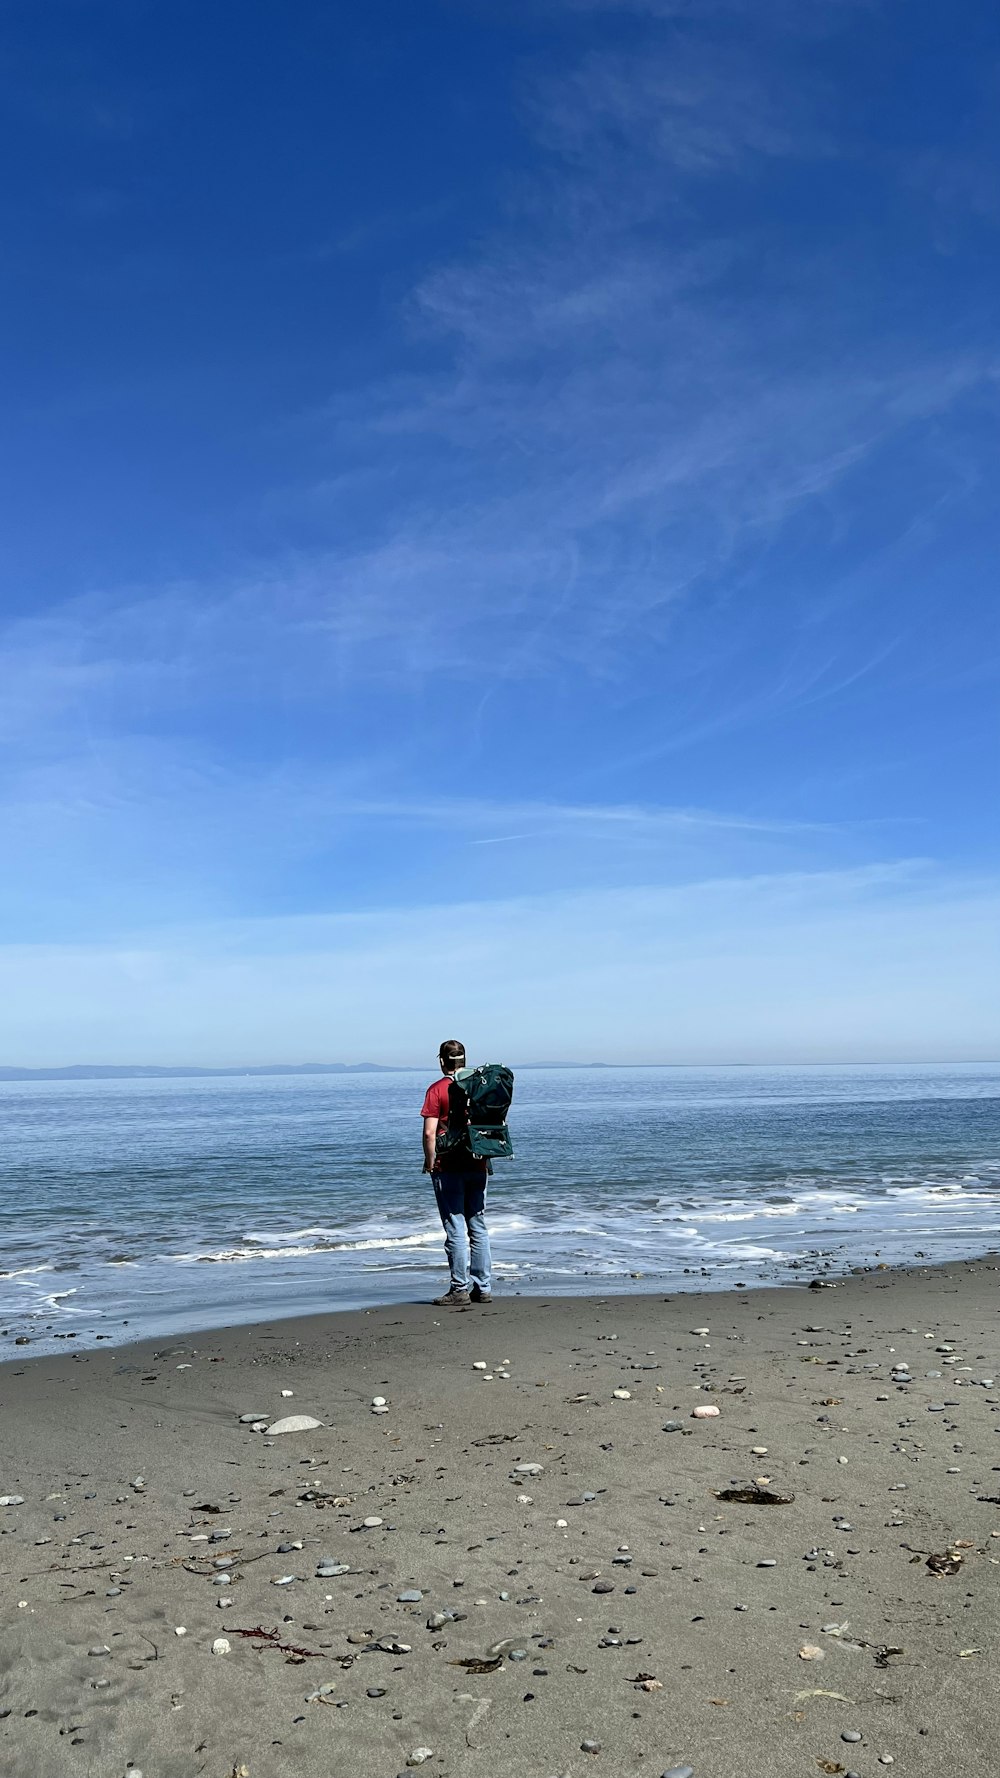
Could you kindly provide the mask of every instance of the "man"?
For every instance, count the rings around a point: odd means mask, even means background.
[[[491,1259],[489,1238],[485,1218],[486,1181],[492,1170],[489,1160],[480,1160],[458,1149],[437,1153],[438,1136],[448,1125],[450,1086],[457,1072],[466,1066],[464,1045],[454,1039],[441,1044],[439,1059],[442,1077],[428,1088],[422,1108],[424,1172],[430,1174],[445,1234],[445,1248],[451,1275],[449,1291],[435,1301],[436,1305],[462,1307],[472,1302],[491,1303]]]

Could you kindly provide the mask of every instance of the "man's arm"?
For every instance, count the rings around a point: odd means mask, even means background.
[[[423,1172],[432,1173],[434,1169],[436,1146],[436,1136],[439,1122],[439,1118],[427,1116],[423,1120],[423,1149],[424,1159]]]

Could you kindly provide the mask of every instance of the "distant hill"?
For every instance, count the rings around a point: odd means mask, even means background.
[[[0,1067],[0,1082],[44,1080],[168,1079],[252,1077],[303,1075],[317,1076],[398,1072],[425,1073],[426,1069],[405,1065],[383,1065],[363,1062],[354,1064],[305,1062],[300,1064],[281,1064],[211,1068],[192,1065],[163,1066],[147,1065],[73,1065],[56,1068]],[[579,1064],[575,1063],[539,1062],[516,1065],[522,1069],[601,1068],[609,1065],[602,1063]]]
[[[58,1068],[28,1068],[0,1067],[0,1081],[54,1080],[155,1079],[209,1078],[254,1076],[319,1075],[411,1071],[371,1063],[343,1064],[302,1063],[287,1065],[280,1064],[238,1067],[209,1068],[192,1065],[166,1066],[140,1065],[75,1065]]]

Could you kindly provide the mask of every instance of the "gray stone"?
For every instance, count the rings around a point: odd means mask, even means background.
[[[668,1769],[662,1776],[662,1778],[694,1778],[694,1768],[688,1765],[680,1765]]]
[[[324,1562],[317,1568],[316,1573],[317,1578],[330,1578],[350,1572],[350,1565],[342,1563]]]
[[[842,1732],[841,1737],[842,1741],[849,1743],[857,1743],[862,1741],[862,1732],[855,1730],[847,1730]]]
[[[267,1426],[267,1432],[269,1436],[320,1429],[324,1423],[312,1416],[300,1414],[288,1416],[277,1420]]]
[[[110,1655],[110,1648],[105,1645],[96,1645],[88,1648],[88,1655],[92,1657],[106,1657]]]
[[[398,1603],[418,1603],[423,1599],[423,1594],[420,1590],[412,1589],[404,1591],[396,1597]]]

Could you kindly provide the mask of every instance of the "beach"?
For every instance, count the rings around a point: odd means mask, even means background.
[[[410,1771],[535,1777],[692,1769],[695,1778],[988,1771],[1000,1721],[994,1677],[1000,1547],[997,1264],[991,1260],[906,1271],[871,1269],[824,1287],[574,1298],[512,1297],[457,1312],[416,1303],[33,1358],[28,1347],[2,1366],[0,1767],[14,1778],[292,1778],[389,1778]],[[311,1415],[319,1428],[268,1435],[253,1424]]]

